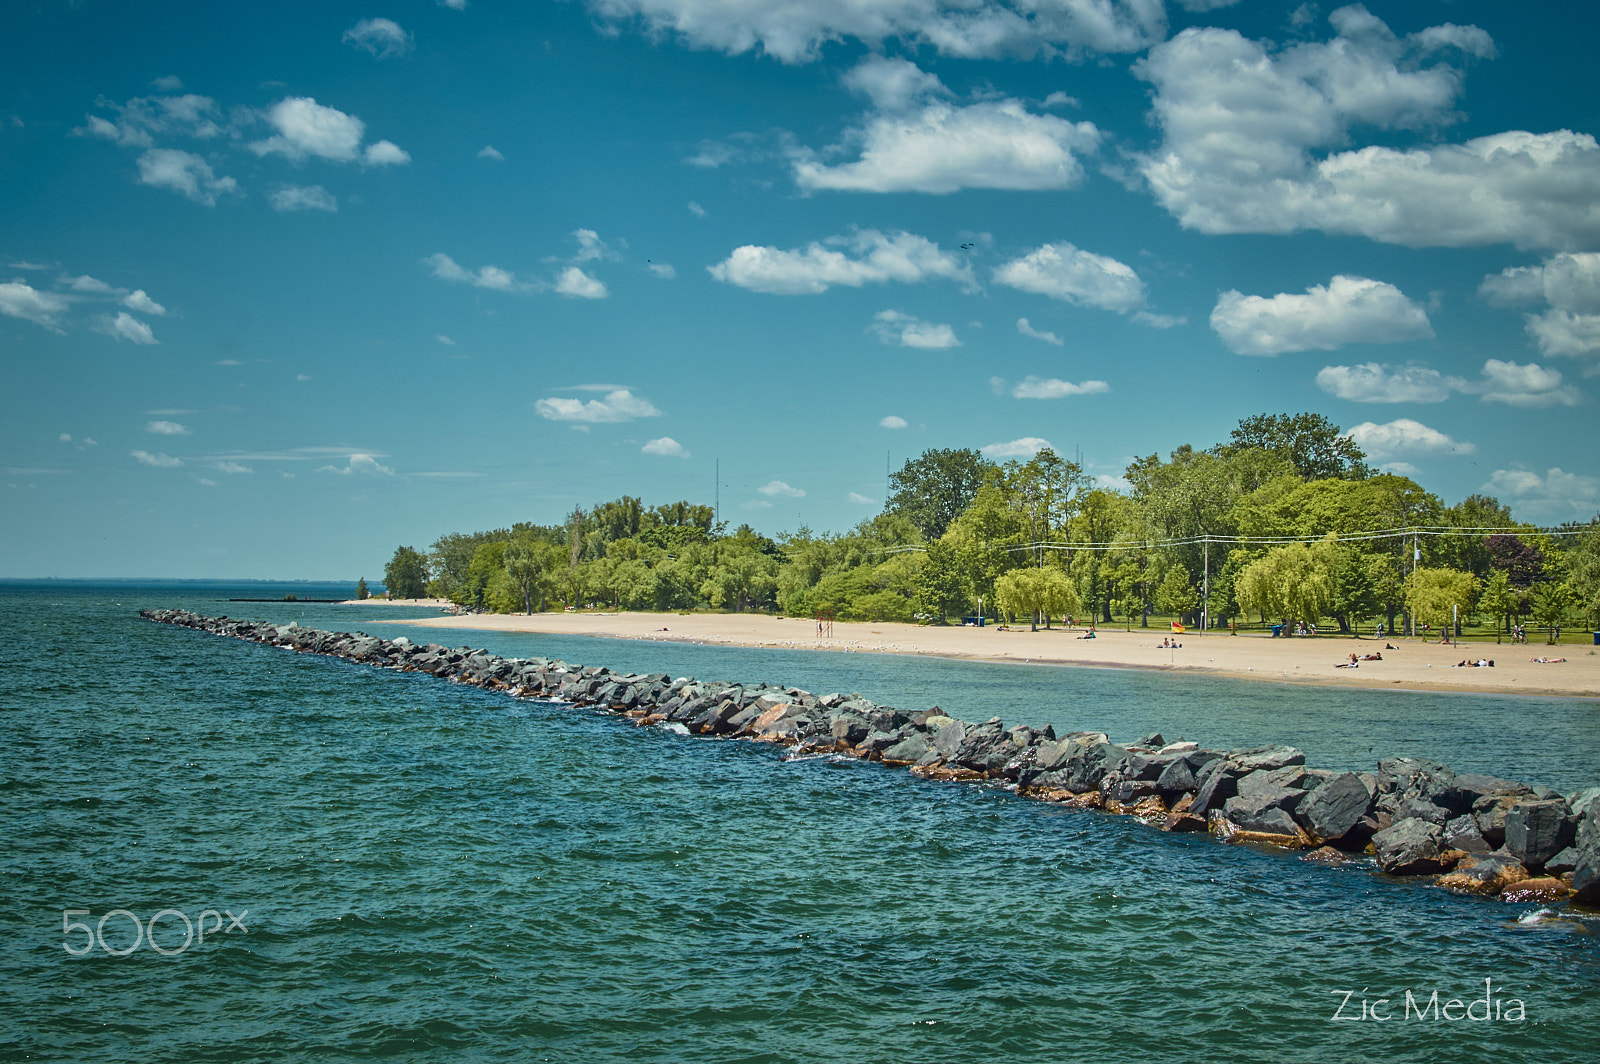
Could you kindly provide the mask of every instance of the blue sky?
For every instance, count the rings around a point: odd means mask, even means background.
[[[1588,518],[1600,508],[1600,133],[1590,5],[1418,2],[1355,5],[1159,0],[581,0],[205,5],[46,1],[0,13],[0,575],[375,578],[397,543],[425,546],[443,532],[558,520],[573,507],[620,495],[713,502],[720,459],[722,517],[767,531],[847,528],[882,505],[885,469],[929,447],[979,447],[1004,458],[1048,443],[1112,485],[1132,456],[1218,442],[1247,414],[1317,410],[1353,432],[1374,458],[1452,501],[1488,490],[1533,522]]]

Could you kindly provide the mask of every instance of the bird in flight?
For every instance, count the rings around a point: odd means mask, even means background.
[[[972,243],[964,243],[959,246],[964,250],[971,249],[975,245]]]

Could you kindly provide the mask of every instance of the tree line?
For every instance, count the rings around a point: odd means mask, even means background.
[[[1600,518],[1550,531],[1514,521],[1509,506],[1477,493],[1449,506],[1408,477],[1375,471],[1355,444],[1321,414],[1247,417],[1220,444],[1135,459],[1124,472],[1125,487],[1102,486],[1076,463],[1049,450],[1000,464],[971,449],[929,449],[894,473],[883,512],[842,533],[817,533],[805,526],[769,539],[744,524],[730,532],[708,506],[682,502],[648,507],[631,495],[571,513],[562,525],[519,524],[497,530],[442,535],[426,552],[402,545],[384,570],[391,597],[442,596],[468,609],[515,612],[600,606],[636,610],[757,610],[849,620],[942,622],[975,614],[1046,624],[1069,616],[1100,623],[1147,624],[1154,613],[1218,627],[1237,621],[1331,623],[1344,633],[1372,624],[1442,626],[1474,618],[1501,631],[1525,619],[1553,629],[1575,614],[1600,617]]]

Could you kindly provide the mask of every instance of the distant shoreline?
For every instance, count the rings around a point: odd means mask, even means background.
[[[1586,698],[1600,698],[1600,654],[1590,654],[1591,647],[1475,643],[1455,645],[1388,639],[1397,649],[1385,650],[1385,640],[1328,637],[1279,639],[1221,633],[1171,635],[1164,629],[1098,629],[1094,640],[1082,639],[1084,628],[1043,630],[925,626],[888,622],[835,622],[832,637],[818,637],[814,620],[753,614],[573,613],[521,615],[481,614],[384,622],[421,627],[586,636],[730,646],[912,655],[994,663],[1142,669],[1260,681],[1364,689]],[[1336,668],[1336,663],[1373,651],[1384,655],[1381,661],[1361,662],[1358,668]],[[1469,656],[1495,660],[1494,668],[1452,667]],[[1567,657],[1564,663],[1536,664],[1531,657]],[[1164,637],[1183,644],[1178,650],[1160,646]],[[426,600],[411,600],[404,605],[434,605]]]

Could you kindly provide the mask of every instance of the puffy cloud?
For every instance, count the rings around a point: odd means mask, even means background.
[[[179,436],[192,435],[192,430],[178,422],[163,420],[149,421],[145,427],[146,431],[153,434],[173,436]]]
[[[1067,242],[1045,245],[998,268],[994,274],[994,281],[1020,290],[1083,306],[1095,307],[1125,313],[1143,306],[1146,298],[1144,284],[1133,269],[1117,260],[1082,250]]]
[[[1454,144],[1431,144],[1409,149],[1373,145],[1343,151],[1357,125],[1392,131],[1431,130],[1453,122],[1465,57],[1492,55],[1494,43],[1477,27],[1437,26],[1401,39],[1360,6],[1339,8],[1329,17],[1337,33],[1331,41],[1298,43],[1275,51],[1230,29],[1190,28],[1152,49],[1134,71],[1155,86],[1153,114],[1164,134],[1161,146],[1139,160],[1139,169],[1156,199],[1186,227],[1209,233],[1282,233],[1311,229],[1415,246],[1462,246],[1508,242],[1520,247],[1566,249],[1600,240],[1600,146],[1591,135],[1562,130],[1540,134],[1513,130]]]
[[[126,340],[137,345],[154,345],[158,343],[151,329],[148,325],[124,311],[119,311],[114,318],[107,318],[96,325],[97,330],[106,333],[119,341]]]
[[[1497,469],[1482,489],[1499,497],[1511,499],[1516,510],[1527,518],[1552,523],[1567,520],[1585,520],[1593,516],[1600,501],[1600,478],[1564,472],[1560,467],[1551,467],[1542,475],[1523,469]]]
[[[1036,437],[1026,437],[1007,442],[997,442],[986,445],[979,450],[986,456],[992,458],[1010,458],[1014,457],[1031,458],[1040,451],[1052,447],[1048,440]]]
[[[570,266],[559,272],[554,289],[557,293],[568,297],[588,299],[602,299],[610,295],[606,285],[577,266]]]
[[[1365,422],[1354,426],[1345,434],[1373,459],[1381,461],[1406,455],[1415,456],[1431,456],[1453,454],[1469,455],[1477,451],[1473,443],[1455,440],[1447,435],[1411,419],[1402,418],[1385,424]]]
[[[945,349],[961,345],[950,325],[925,322],[911,315],[890,309],[875,314],[873,323],[867,330],[885,344],[924,349]]]
[[[905,419],[896,415],[887,415],[879,420],[878,425],[882,428],[892,430],[896,430],[906,428],[908,423]]]
[[[69,303],[66,298],[52,293],[39,291],[21,280],[0,283],[0,314],[25,320],[53,329],[57,328],[56,316],[68,308]]]
[[[140,155],[137,161],[140,183],[171,190],[206,206],[214,205],[219,194],[235,194],[239,192],[237,182],[230,176],[217,177],[210,164],[198,155],[175,149],[151,148]]]
[[[471,284],[476,287],[505,291],[524,289],[526,285],[517,281],[513,273],[491,265],[482,267],[475,271],[464,269],[445,253],[437,253],[423,260],[436,278],[450,282]]]
[[[341,41],[381,59],[404,56],[413,48],[413,38],[395,22],[386,18],[367,18],[359,21],[342,35]]]
[[[166,309],[150,297],[141,288],[126,295],[122,301],[123,305],[131,310],[153,316],[165,316]]]
[[[269,197],[269,202],[273,209],[280,212],[318,211],[337,212],[337,199],[321,185],[305,186],[296,186],[290,185],[273,192]]]
[[[691,453],[671,437],[663,437],[646,442],[641,448],[642,453],[649,455],[668,457],[678,457],[686,459],[691,458]]]
[[[1575,406],[1582,402],[1582,397],[1576,388],[1562,383],[1562,374],[1558,371],[1542,367],[1535,363],[1520,365],[1514,362],[1491,359],[1485,362],[1483,369],[1483,382],[1473,390],[1481,392],[1481,401],[1487,403],[1501,403],[1518,408],[1545,408],[1558,405]]]
[[[570,234],[578,246],[578,250],[571,261],[578,263],[600,260],[614,260],[619,257],[617,252],[612,248],[593,229],[579,228]]]
[[[877,505],[877,500],[854,491],[850,491],[847,496],[848,501],[855,504],[862,505]]]
[[[802,489],[793,487],[781,480],[775,479],[757,489],[758,492],[769,497],[780,497],[797,498],[804,497],[807,493]]]
[[[799,150],[793,162],[796,181],[804,189],[870,192],[917,191],[944,195],[965,188],[1035,190],[1072,188],[1083,181],[1083,168],[1078,156],[1096,151],[1102,135],[1091,122],[1074,123],[1055,116],[1032,113],[1017,99],[983,100],[958,106],[933,97],[946,92],[938,80],[905,60],[869,57],[845,78],[848,86],[871,98],[877,110],[847,132],[844,143],[818,152]],[[820,160],[858,151],[858,160],[830,166]]]
[[[75,277],[64,275],[58,279],[57,283],[66,285],[76,292],[94,294],[108,294],[114,291],[112,285],[86,274]]]
[[[1246,296],[1234,289],[1221,294],[1209,320],[1213,329],[1233,351],[1239,354],[1269,356],[1301,350],[1331,350],[1350,342],[1385,343],[1430,338],[1434,335],[1425,310],[1391,285],[1379,281],[1338,275],[1326,286],[1310,286],[1303,295],[1282,293],[1272,297]]]
[[[736,248],[725,261],[707,268],[715,279],[755,291],[776,294],[818,294],[837,284],[856,288],[869,283],[915,283],[938,278],[972,286],[972,273],[963,261],[927,239],[903,231],[887,234],[869,228],[792,250],[753,245]]]
[[[159,468],[175,468],[180,467],[184,464],[182,459],[159,452],[153,453],[142,450],[136,449],[128,453],[140,463],[149,466]]]
[[[1080,54],[1084,51],[1135,52],[1162,38],[1167,26],[1162,0],[1054,0],[1048,4],[1021,0],[876,0],[869,2],[775,4],[765,0],[590,0],[590,9],[611,24],[637,24],[653,36],[674,36],[688,46],[739,54],[758,49],[784,63],[804,63],[818,58],[825,43],[852,39],[873,45],[893,36],[934,49],[941,54],[966,58],[1001,58]]]
[[[1480,295],[1494,305],[1509,306],[1541,302],[1548,304],[1543,312],[1525,315],[1526,329],[1543,354],[1569,357],[1585,361],[1585,374],[1600,373],[1600,253],[1562,253],[1545,260],[1540,266],[1511,268],[1485,278],[1479,289]]]
[[[1014,386],[1011,391],[1013,397],[1021,399],[1054,399],[1082,395],[1103,394],[1111,391],[1107,382],[1099,380],[1088,380],[1081,383],[1075,383],[1057,379],[1028,376]]]
[[[266,121],[277,131],[277,135],[251,144],[250,149],[260,155],[279,153],[297,161],[312,156],[338,162],[356,161],[360,154],[360,145],[365,133],[365,124],[360,118],[318,103],[312,97],[288,97],[273,105],[265,114]]]
[[[590,424],[597,423],[620,423],[640,418],[661,416],[661,411],[648,401],[635,396],[627,388],[620,388],[608,392],[602,400],[582,400],[562,397],[542,398],[535,402],[535,410],[540,416],[550,420]]]
[[[1436,370],[1415,364],[1392,368],[1374,361],[1352,366],[1325,366],[1317,373],[1316,382],[1321,390],[1335,397],[1355,402],[1384,403],[1436,403],[1446,401],[1453,393],[1471,390],[1471,383],[1462,378],[1447,376]]]
[[[1025,336],[1040,340],[1058,346],[1063,346],[1063,340],[1053,332],[1036,330],[1030,324],[1027,318],[1018,318],[1016,325],[1018,332]]]
[[[373,455],[362,453],[353,453],[348,456],[347,465],[342,467],[330,465],[319,467],[317,471],[340,475],[395,476],[395,469],[382,465]]]
[[[410,163],[411,156],[389,140],[379,140],[366,148],[362,156],[363,163],[368,166],[404,165]]]
[[[671,264],[662,263],[649,262],[646,267],[652,275],[660,279],[670,280],[676,278],[676,272]]]

